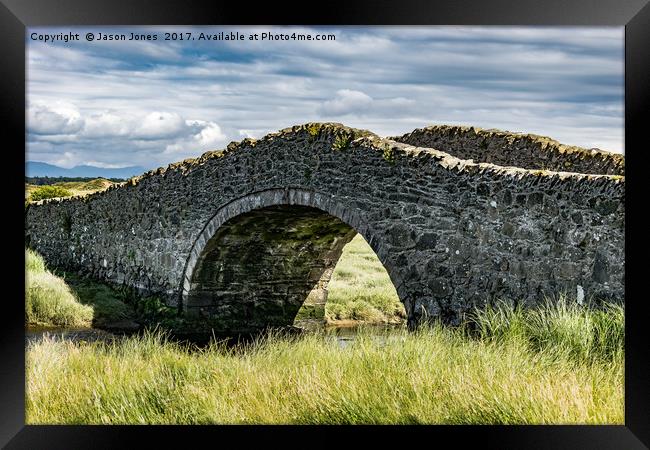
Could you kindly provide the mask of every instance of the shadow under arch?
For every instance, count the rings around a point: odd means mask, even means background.
[[[308,298],[315,304],[324,306],[326,299],[326,288],[344,247],[358,232],[365,238],[385,268],[398,292],[401,285],[397,272],[383,254],[379,236],[366,222],[361,212],[337,200],[336,196],[295,188],[284,188],[256,192],[232,201],[220,208],[206,224],[194,242],[183,273],[180,304],[181,311],[185,316],[206,319],[213,329],[228,332],[251,332],[270,326],[291,325],[299,309]]]

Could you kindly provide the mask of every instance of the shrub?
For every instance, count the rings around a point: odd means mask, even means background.
[[[383,155],[383,159],[390,163],[390,164],[394,164],[396,159],[395,154],[395,149],[388,144],[384,144]]]
[[[31,193],[29,197],[30,201],[37,201],[45,199],[71,196],[72,192],[62,187],[58,186],[40,186]]]
[[[350,144],[355,137],[352,132],[343,131],[338,133],[337,133],[333,144],[332,145],[332,150],[339,151],[345,150],[349,148]]]
[[[310,137],[309,139],[310,141],[314,141],[316,139],[320,132],[320,125],[315,123],[310,123],[312,124],[307,125],[306,129]]]

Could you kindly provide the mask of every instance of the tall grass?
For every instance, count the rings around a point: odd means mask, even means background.
[[[538,322],[529,326],[521,324],[522,312],[505,308],[477,314],[479,333],[433,325],[411,333],[400,329],[378,337],[362,332],[351,344],[341,347],[331,336],[316,334],[293,338],[271,333],[246,347],[227,348],[217,343],[198,350],[169,341],[158,332],[117,342],[84,344],[46,340],[30,345],[27,352],[27,422],[31,424],[203,424],[207,423],[364,424],[411,424],[426,423],[465,424],[623,424],[623,342],[620,338],[620,310],[615,307],[597,312],[585,310],[580,318],[569,308],[548,306],[529,316]],[[582,337],[589,340],[588,350],[578,350]],[[585,331],[583,321],[589,321],[589,332]]]
[[[509,341],[521,341],[530,346],[532,350],[558,353],[567,358],[571,358],[578,361],[598,359],[610,360],[615,359],[624,348],[624,308],[620,304],[606,303],[599,307],[582,306],[569,300],[565,296],[561,296],[555,303],[548,299],[541,307],[524,309],[520,306],[514,307],[510,304],[503,302],[475,311],[469,318],[477,327],[479,337],[484,340]]]
[[[328,288],[328,297],[325,309],[325,317],[330,322],[350,320],[379,323],[400,322],[406,318],[404,307],[400,300],[387,272],[371,248],[359,233],[345,247],[332,275]]]
[[[42,273],[46,271],[45,263],[42,257],[31,249],[26,249],[25,257],[25,261],[26,269],[27,273],[34,274]]]
[[[93,317],[93,307],[81,304],[64,280],[56,276],[48,271],[41,256],[29,249],[26,252],[26,292],[25,301],[26,323],[30,325],[39,325],[73,327],[85,327],[91,325]]]

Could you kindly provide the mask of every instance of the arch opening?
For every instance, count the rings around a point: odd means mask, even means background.
[[[407,318],[405,308],[386,269],[377,255],[361,234],[357,233],[351,241],[344,246],[341,256],[334,269],[327,285],[327,292],[325,308],[321,317],[316,317],[318,323],[327,323],[345,326],[353,325],[359,322],[378,324],[403,324]],[[313,322],[309,314],[312,309],[311,303],[307,300],[299,312],[295,325],[308,328]]]
[[[189,286],[182,307],[187,315],[209,319],[210,325],[223,331],[242,332],[255,331],[270,326],[284,326],[293,324],[298,312],[307,310],[307,316],[322,318],[327,298],[327,286],[345,245],[357,235],[357,230],[342,220],[320,209],[309,206],[280,204],[254,209],[226,220],[203,245],[189,278]]]

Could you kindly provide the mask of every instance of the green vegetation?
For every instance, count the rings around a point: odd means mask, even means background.
[[[59,277],[48,270],[42,257],[30,249],[26,249],[26,324],[40,326],[79,327],[100,327],[111,326],[117,322],[128,320],[133,320],[137,314],[129,304],[130,297],[105,284],[70,273],[64,273]]]
[[[310,137],[309,139],[310,141],[314,141],[316,139],[320,132],[320,125],[316,123],[311,123],[306,126],[306,129]]]
[[[403,329],[377,336],[362,331],[352,343],[341,348],[331,335],[312,333],[297,338],[271,333],[250,345],[231,348],[215,343],[201,350],[169,341],[157,333],[110,343],[77,343],[46,340],[29,345],[27,352],[27,424],[205,424],[209,423],[390,424],[624,424],[624,368],[622,308],[610,305],[601,310],[547,306],[531,314],[533,324],[524,326],[522,312],[504,305],[475,316],[475,322],[456,329],[435,325],[410,333]],[[581,344],[583,337],[591,344]]]
[[[107,188],[113,185],[114,183],[106,179],[100,178],[99,178],[81,182],[73,182],[75,181],[57,183],[56,186],[60,186],[68,189],[75,192],[80,193],[96,192]]]
[[[78,182],[82,184],[92,182],[96,180],[108,180],[112,182],[121,182],[126,181],[126,179],[120,178],[107,178],[75,177],[46,177],[25,177],[25,182],[29,184],[36,185],[51,185],[60,184],[64,182]]]
[[[30,184],[26,184],[26,197],[27,201],[36,201],[48,198],[64,197],[81,195],[85,195],[104,190],[113,185],[115,183],[103,178],[91,179],[83,178],[79,179],[69,178],[65,178],[42,179],[38,178],[34,180],[41,183]]]
[[[602,360],[607,361],[623,358],[624,342],[624,309],[622,305],[607,303],[599,307],[582,306],[569,300],[562,295],[557,302],[548,301],[540,308],[525,309],[520,306],[516,307],[503,303],[480,310],[476,310],[469,318],[470,322],[477,325],[476,333],[481,339],[500,342],[513,341],[523,341],[532,351],[558,354],[558,358],[565,358],[580,361]]]
[[[349,148],[350,144],[355,137],[353,132],[339,131],[336,135],[334,142],[332,145],[332,150],[336,151],[340,151],[345,150]]]
[[[26,322],[29,325],[58,326],[69,327],[87,327],[91,325],[93,314],[93,307],[81,304],[64,280],[58,277],[47,270],[42,257],[30,250],[26,250],[26,296],[25,300]]]
[[[26,249],[25,259],[26,271],[29,274],[36,274],[41,273],[46,271],[46,267],[43,258],[35,252],[30,249]]]
[[[342,255],[334,270],[328,289],[328,297],[325,309],[325,317],[328,322],[347,321],[351,320],[369,322],[398,323],[403,321],[406,317],[404,308],[398,296],[387,272],[371,248],[359,233],[344,248]]]
[[[29,201],[37,201],[45,199],[53,198],[66,197],[73,195],[70,191],[60,186],[40,186],[32,191],[29,195]]]
[[[382,157],[385,160],[391,164],[395,164],[395,151],[393,147],[386,143],[384,146]]]
[[[472,312],[461,327],[426,326],[412,334],[402,328],[377,334],[364,327],[354,341],[343,347],[325,330],[292,337],[273,331],[247,345],[231,347],[215,342],[203,349],[174,342],[158,331],[110,342],[56,341],[46,338],[27,346],[27,424],[198,424],[217,423],[358,424],[550,424],[622,424],[624,420],[624,309],[621,305],[582,306],[561,298],[559,302],[546,304],[537,309],[525,309],[502,303]],[[28,324],[70,326],[100,325],[147,315],[149,326],[176,321],[175,312],[156,298],[141,299],[132,307],[132,294],[71,274],[65,274],[66,282],[49,272],[40,255],[26,250],[27,291],[26,310]],[[346,248],[332,278],[326,316],[330,321],[351,320],[386,322],[403,319],[404,312],[386,272],[366,242],[358,235]]]

